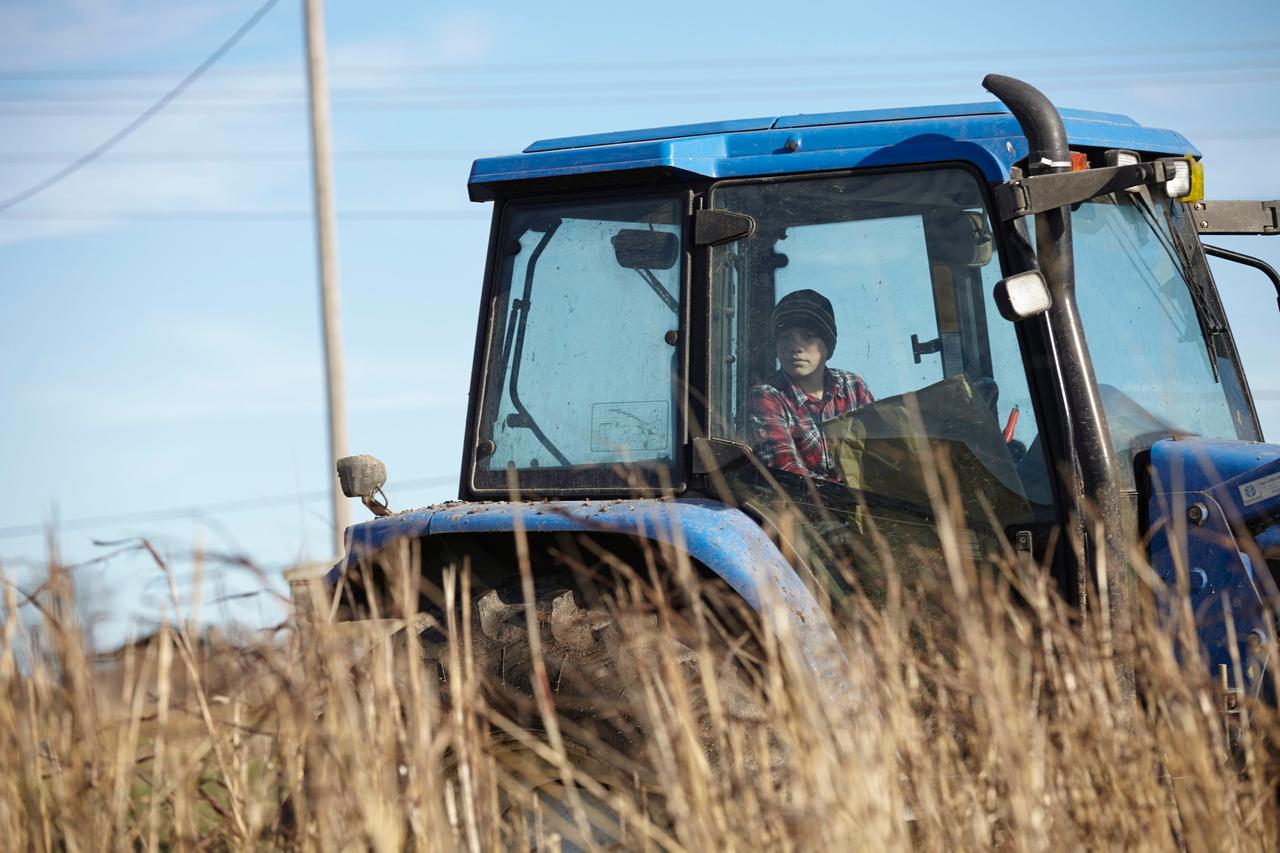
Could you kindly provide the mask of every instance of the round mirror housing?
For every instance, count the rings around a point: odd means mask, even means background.
[[[374,497],[382,494],[381,490],[387,479],[386,466],[378,459],[370,455],[356,455],[339,459],[336,464],[340,485],[344,495],[349,498],[359,498],[375,515],[382,516],[390,514],[383,495],[382,501]]]
[[[357,455],[342,458],[337,461],[336,466],[341,487],[345,496],[351,498],[363,498],[372,496],[385,484],[387,477],[385,466],[379,459],[370,455]]]

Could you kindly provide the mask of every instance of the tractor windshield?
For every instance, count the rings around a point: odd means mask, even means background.
[[[679,334],[683,300],[683,225],[688,207],[687,197],[672,197],[508,206],[495,260],[496,275],[473,484],[477,489],[572,490],[671,485],[676,442]]]
[[[1076,207],[1072,217],[1078,303],[1114,446],[1125,465],[1119,473],[1125,486],[1134,488],[1133,455],[1149,447],[1153,440],[1176,434],[1251,440],[1257,438],[1228,342],[1226,324],[1214,297],[1188,269],[1197,263],[1191,249],[1196,239],[1180,203],[1164,201],[1151,206],[1143,195],[1125,192],[1100,197]],[[1208,275],[1200,260],[1199,276]]]
[[[998,315],[991,294],[1001,276],[979,179],[962,167],[904,172],[722,184],[713,191],[714,207],[749,215],[757,222],[753,235],[714,248],[712,266],[711,434],[748,445],[761,464],[724,472],[729,487],[757,507],[772,500],[769,493],[788,492],[788,505],[819,504],[812,517],[824,533],[811,538],[815,549],[830,551],[838,537],[825,528],[842,496],[857,509],[837,518],[854,549],[874,551],[870,530],[901,546],[896,553],[937,549],[935,472],[954,483],[966,526],[995,543],[994,531],[1051,521],[1053,500],[1016,329]],[[868,559],[849,559],[864,569]]]

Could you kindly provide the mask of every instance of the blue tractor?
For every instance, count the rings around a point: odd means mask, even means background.
[[[1205,201],[1198,152],[1183,136],[1113,114],[1059,109],[1022,81],[991,75],[983,83],[998,101],[747,119],[540,140],[515,155],[476,160],[468,183],[472,201],[494,203],[457,502],[392,514],[380,498],[385,472],[371,456],[340,461],[344,489],[380,516],[347,530],[348,552],[327,578],[344,617],[366,616],[375,593],[396,587],[389,554],[410,554],[426,611],[438,614],[445,567],[469,569],[472,646],[505,682],[531,690],[527,614],[534,608],[555,701],[571,713],[594,714],[593,692],[626,693],[625,677],[609,663],[608,616],[593,604],[611,571],[655,572],[652,555],[677,553],[698,577],[736,599],[742,612],[778,620],[811,670],[838,695],[843,664],[828,603],[853,587],[881,595],[886,550],[901,571],[928,578],[943,516],[962,533],[947,540],[976,559],[1003,549],[1049,567],[1064,596],[1122,626],[1133,587],[1128,548],[1141,541],[1159,578],[1193,600],[1205,655],[1232,691],[1262,692],[1275,628],[1268,614],[1280,561],[1280,446],[1263,444],[1256,408],[1205,256],[1248,262],[1280,281],[1265,263],[1201,244],[1201,234],[1277,234],[1280,202]],[[815,392],[796,380],[803,357],[783,350],[780,307],[807,304],[824,374]],[[930,465],[944,457],[956,495],[941,502]],[[860,389],[851,403],[832,407],[851,382]],[[422,644],[444,643],[440,630],[426,629]],[[613,726],[622,749],[632,736]]]

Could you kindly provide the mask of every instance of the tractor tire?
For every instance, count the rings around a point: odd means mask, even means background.
[[[675,723],[668,714],[661,722],[653,720],[644,700],[646,684],[667,680],[663,673],[677,672],[687,693],[690,718],[678,724],[694,724],[700,746],[713,764],[717,762],[717,737],[693,637],[660,634],[656,614],[619,614],[600,604],[589,604],[568,573],[535,576],[533,605],[543,664],[565,752],[576,773],[586,774],[608,790],[628,789],[641,795],[657,822],[664,822],[664,787],[650,749],[655,731],[670,731]],[[545,739],[545,726],[535,699],[536,670],[532,659],[527,608],[519,579],[479,594],[470,604],[470,645],[476,674],[481,678],[487,704],[522,729]],[[716,687],[726,717],[749,726],[763,724],[764,717],[747,672],[735,657],[718,648],[714,668]],[[423,658],[438,669],[443,695],[448,698],[448,643],[443,612],[435,612],[437,625],[416,635]],[[557,769],[544,765],[525,777],[551,810],[564,809],[564,790]],[[592,826],[595,845],[612,836],[608,828],[619,824],[597,802],[587,810],[603,818]],[[455,630],[462,631],[463,621],[458,617]],[[524,768],[532,766],[524,752]]]
[[[670,634],[660,633],[656,614],[615,614],[602,604],[588,604],[569,575],[558,573],[534,578],[534,607],[543,663],[558,717],[582,727],[587,740],[597,739],[632,757],[640,751],[648,728],[637,694],[645,677],[659,677],[651,669],[665,657],[676,665],[689,692],[691,709],[700,715],[707,710],[707,698],[695,649],[698,644],[690,629],[675,628]],[[482,677],[489,700],[516,722],[533,729],[541,725],[534,697],[534,672],[526,606],[520,581],[516,580],[478,595],[471,603],[469,639],[477,673]],[[724,649],[714,649],[716,686],[728,717],[748,721],[761,717],[744,671]],[[440,663],[443,680],[447,681],[448,646],[443,613],[436,612],[436,625],[417,635],[424,657]]]

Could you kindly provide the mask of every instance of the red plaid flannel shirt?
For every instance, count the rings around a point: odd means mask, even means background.
[[[784,371],[779,371],[751,389],[749,401],[753,449],[763,464],[774,469],[839,482],[843,479],[835,465],[820,425],[853,409],[873,403],[874,398],[861,377],[851,372],[828,368],[825,372],[825,390],[822,400],[811,397],[792,383]]]

